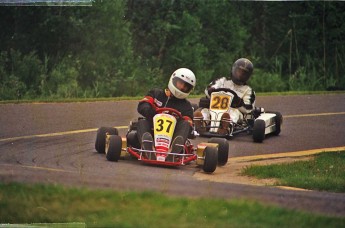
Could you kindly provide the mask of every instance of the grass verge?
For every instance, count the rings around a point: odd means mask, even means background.
[[[277,182],[276,185],[281,185],[301,188],[313,190],[336,192],[345,193],[345,151],[340,151],[338,152],[330,152],[317,154],[313,159],[306,161],[299,161],[291,163],[279,164],[275,164],[263,166],[254,165],[246,167],[242,172],[243,175],[254,176],[258,178],[276,178]]]
[[[169,197],[157,193],[147,192],[136,193],[132,192],[116,192],[108,190],[93,190],[81,188],[70,188],[52,185],[28,185],[16,183],[2,184],[0,186],[0,223],[22,224],[27,223],[85,223],[87,227],[215,227],[277,227],[282,225],[286,227],[345,227],[345,218],[329,217],[284,209],[273,206],[264,205],[253,201],[210,199],[196,199]]]

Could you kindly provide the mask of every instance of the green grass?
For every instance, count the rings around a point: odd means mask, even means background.
[[[277,178],[277,185],[281,185],[301,188],[313,190],[337,192],[345,193],[345,151],[338,152],[327,152],[316,155],[314,158],[308,161],[299,161],[291,163],[262,166],[253,165],[245,168],[241,173],[244,175],[254,176],[260,178]]]
[[[27,223],[64,223],[73,222],[86,223],[86,227],[102,227],[106,226],[117,227],[279,227],[345,227],[345,218],[329,217],[284,209],[273,206],[264,205],[253,201],[236,200],[184,198],[170,197],[156,193],[143,192],[139,193],[131,192],[117,192],[109,190],[93,190],[81,188],[70,188],[52,185],[28,185],[16,183],[2,184],[0,186],[0,223],[20,224]]]

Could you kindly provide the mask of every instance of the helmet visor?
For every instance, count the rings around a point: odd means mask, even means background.
[[[185,81],[178,77],[174,77],[172,80],[174,86],[179,90],[184,93],[190,93],[193,88],[193,86]]]
[[[234,71],[232,76],[235,81],[242,84],[246,83],[246,82],[249,78],[251,73],[243,69],[240,68],[242,67],[236,67]]]

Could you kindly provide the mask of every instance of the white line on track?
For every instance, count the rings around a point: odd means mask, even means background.
[[[335,112],[333,113],[323,113],[309,114],[305,114],[289,115],[284,115],[283,118],[289,118],[304,117],[310,117],[321,116],[336,115],[344,115],[345,113],[345,112]]]
[[[8,138],[0,139],[0,142],[11,141],[22,139],[40,138],[57,136],[73,134],[85,133],[97,131],[98,128],[94,128],[92,129],[77,130],[71,131],[59,132],[55,133],[41,134],[33,135],[23,136]],[[115,128],[122,129],[126,129],[129,127],[127,126],[118,126]]]
[[[71,173],[79,173],[76,171],[66,170],[62,169],[52,168],[46,167],[25,165],[11,164],[0,164],[0,166],[12,167],[16,166],[17,167],[19,166],[23,168],[27,168],[31,169],[40,170],[56,172]]]

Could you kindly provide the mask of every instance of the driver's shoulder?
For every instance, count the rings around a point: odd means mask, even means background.
[[[156,94],[160,94],[164,93],[164,90],[159,88],[154,88],[150,90],[151,93]]]

